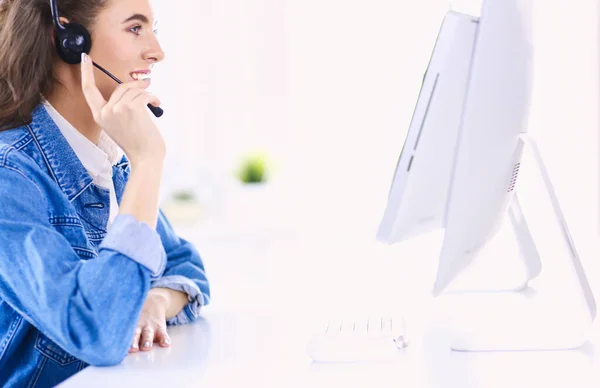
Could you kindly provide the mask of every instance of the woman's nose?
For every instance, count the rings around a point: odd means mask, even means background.
[[[156,37],[152,37],[153,40],[151,48],[147,50],[144,56],[144,58],[147,62],[149,60],[155,63],[164,60],[165,56],[166,56],[159,43]]]

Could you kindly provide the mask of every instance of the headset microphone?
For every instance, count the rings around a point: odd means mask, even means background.
[[[55,40],[55,44],[59,57],[68,64],[81,64],[81,53],[89,54],[92,43],[91,36],[85,27],[77,23],[68,23],[62,24],[59,19],[58,11],[57,7],[56,0],[50,0],[51,11],[56,35]],[[111,78],[119,84],[123,83],[120,80],[99,65],[93,62],[93,65]],[[160,107],[156,107],[150,104],[147,104],[148,107],[156,117],[161,117],[164,112]]]

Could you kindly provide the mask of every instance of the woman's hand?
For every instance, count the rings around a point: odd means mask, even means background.
[[[148,102],[155,106],[160,106],[160,100],[145,90],[149,85],[146,80],[141,80],[126,82],[118,85],[107,102],[103,97],[96,85],[94,75],[94,70],[91,57],[82,53],[81,72],[81,81],[83,93],[93,115],[95,121],[123,150],[131,162],[135,165],[138,160],[148,159],[164,159],[166,152],[165,142],[150,115],[147,106]]]
[[[151,289],[143,307],[138,324],[135,331],[132,345],[129,351],[130,353],[140,351],[138,350],[147,351],[151,350],[154,342],[158,343],[162,347],[169,347],[171,342],[167,333],[166,326],[167,313],[169,301],[159,289]]]

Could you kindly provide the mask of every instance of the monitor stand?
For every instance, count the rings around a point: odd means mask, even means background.
[[[532,280],[540,275],[542,268],[542,262],[526,219],[525,218],[517,195],[515,195],[510,205],[503,223],[498,232],[487,241],[486,245],[479,253],[476,260],[459,274],[456,281],[443,293],[447,295],[464,294],[491,294],[520,292],[526,290]]]
[[[531,190],[529,186],[521,186],[519,198],[515,197],[508,213],[522,257],[532,280],[520,291],[508,293],[480,293],[449,295],[456,320],[457,332],[451,344],[451,350],[473,352],[543,350],[563,350],[577,348],[585,343],[597,313],[596,302],[549,176],[536,143],[525,135],[521,137],[526,147],[522,161],[532,160],[531,166],[538,166],[531,172],[531,183],[537,179],[540,190]]]

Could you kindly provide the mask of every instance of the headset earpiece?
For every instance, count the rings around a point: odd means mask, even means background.
[[[66,23],[62,25],[65,28],[55,28],[56,36],[55,43],[58,54],[61,59],[70,64],[77,64],[81,63],[81,53],[89,54],[91,47],[91,36],[86,28],[79,24],[75,23]]]

